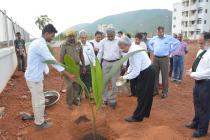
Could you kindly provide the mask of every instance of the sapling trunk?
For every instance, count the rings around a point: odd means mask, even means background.
[[[96,111],[94,111],[94,107],[92,103],[91,102],[91,98],[90,93],[88,89],[84,83],[83,82],[81,86],[84,88],[84,89],[86,93],[87,98],[88,96],[88,101],[90,102],[88,102],[91,109],[92,117],[93,121],[92,119],[92,124],[93,128],[92,128],[94,140],[96,140]]]

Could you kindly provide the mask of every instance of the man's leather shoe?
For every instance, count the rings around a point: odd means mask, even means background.
[[[195,124],[191,123],[187,124],[186,123],[185,127],[191,129],[197,129],[197,126]]]
[[[192,138],[193,137],[194,138],[198,138],[206,136],[207,133],[202,133],[198,131],[197,131],[193,132]]]
[[[125,119],[125,121],[130,122],[140,122],[144,120],[142,119],[138,120],[132,117],[129,117]]]
[[[162,94],[161,98],[164,99],[168,97],[168,94]]]

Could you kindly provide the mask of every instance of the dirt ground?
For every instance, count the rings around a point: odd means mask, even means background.
[[[184,124],[188,123],[192,118],[194,113],[192,99],[193,80],[185,76],[183,83],[179,85],[170,82],[170,88],[169,97],[166,99],[162,99],[158,96],[155,97],[150,118],[138,123],[128,123],[123,120],[132,114],[136,105],[136,98],[132,97],[127,97],[127,94],[123,94],[119,96],[116,111],[109,108],[105,108],[101,109],[97,117],[98,119],[97,124],[98,128],[98,132],[107,136],[109,140],[192,140],[191,135],[193,131],[185,128]],[[78,140],[86,133],[91,132],[91,124],[90,122],[78,125],[74,122],[79,116],[84,115],[91,119],[91,112],[87,102],[84,98],[80,107],[76,107],[72,110],[68,110],[65,100],[65,94],[61,92],[61,99],[57,104],[47,110],[48,117],[52,120],[54,124],[52,128],[40,131],[35,129],[33,121],[22,121],[19,116],[20,111],[32,112],[31,106],[30,93],[23,77],[23,73],[19,72],[15,72],[15,73],[5,89],[0,95],[0,106],[6,107],[5,114],[1,120],[0,118],[0,140]],[[62,80],[57,72],[51,69],[50,75],[45,78],[45,90],[53,90],[60,91],[62,83]],[[186,58],[185,70],[190,68],[194,59],[197,50],[196,45],[191,43],[190,46],[190,52]],[[208,135],[200,140],[210,140],[210,130]]]

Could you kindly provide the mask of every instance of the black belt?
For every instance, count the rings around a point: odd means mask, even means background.
[[[166,56],[157,56],[155,55],[156,58],[164,58],[168,57],[168,55]]]
[[[202,80],[196,80],[195,83],[197,84],[201,83],[210,82],[210,79],[204,79]]]
[[[109,60],[103,59],[105,61],[112,63],[117,61],[121,59],[112,60]]]

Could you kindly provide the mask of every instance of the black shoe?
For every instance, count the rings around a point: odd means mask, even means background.
[[[162,94],[161,98],[164,99],[168,97],[168,94]]]
[[[185,127],[191,129],[197,129],[197,126],[195,124],[191,123],[187,124],[186,123]]]
[[[193,132],[192,137],[194,138],[198,138],[203,137],[207,135],[207,133],[202,133],[198,131],[194,131],[196,132]]]
[[[81,102],[81,99],[78,97],[74,99],[73,104],[77,106],[79,106]]]
[[[125,119],[125,121],[130,122],[140,122],[144,120],[142,119],[140,119],[138,120],[132,117],[129,117]]]
[[[115,109],[117,104],[115,101],[114,103],[110,103],[110,107],[113,109]]]
[[[108,104],[108,101],[103,101],[102,107],[104,108],[108,106],[109,102]]]
[[[37,129],[46,129],[52,127],[53,123],[51,122],[45,121],[40,125],[36,125]]]

